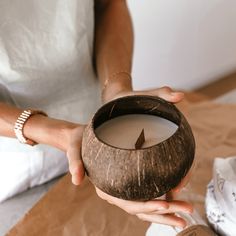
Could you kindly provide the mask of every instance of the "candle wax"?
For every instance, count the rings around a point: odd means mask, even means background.
[[[141,148],[149,147],[159,143],[167,139],[174,134],[178,127],[175,123],[160,117],[152,115],[140,114],[132,114],[128,115],[125,115],[114,118],[105,122],[98,127],[95,131],[96,134],[99,139],[108,144],[119,148],[130,149],[135,149],[135,144],[143,128],[144,129],[145,137],[145,141]]]

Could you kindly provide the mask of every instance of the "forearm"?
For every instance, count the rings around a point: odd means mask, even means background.
[[[68,142],[69,130],[73,129],[77,125],[72,123],[65,121],[54,119],[38,114],[30,117],[26,122],[23,131],[24,136],[38,143],[50,145],[65,151]],[[17,119],[23,110],[0,102],[0,136],[3,136],[15,138],[14,125]]]
[[[120,90],[132,90],[132,82],[128,75],[124,73],[117,75],[120,72],[126,72],[130,73],[132,65],[133,41],[133,33],[131,21],[127,6],[125,1],[119,0],[115,1],[95,1],[96,5],[95,10],[95,56],[97,73],[101,83],[101,87],[103,88],[105,82],[108,91],[108,87],[114,93]]]

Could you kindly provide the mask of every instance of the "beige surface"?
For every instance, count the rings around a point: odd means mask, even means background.
[[[219,104],[208,102],[196,104],[188,107],[188,110],[185,114],[190,123],[193,130],[197,145],[196,152],[196,162],[195,169],[191,178],[190,184],[187,188],[187,198],[193,201],[196,207],[201,213],[202,217],[204,214],[204,198],[206,190],[206,187],[212,176],[212,166],[215,157],[224,157],[236,155],[236,105],[230,104]]]
[[[236,72],[233,73],[228,75],[214,82],[197,89],[196,92],[200,93],[210,98],[215,98],[224,94],[225,94],[234,89],[236,89]]]
[[[30,235],[63,235],[67,236],[79,235],[83,236],[92,235],[100,236],[121,235],[144,235],[148,224],[140,221],[135,216],[130,216],[119,209],[106,203],[98,198],[89,182],[85,182],[79,189],[71,185],[69,176],[66,176],[20,221],[8,234],[12,236]],[[211,178],[212,165],[214,157],[219,156],[225,157],[236,154],[236,105],[226,105],[214,104],[210,102],[203,102],[198,104],[187,103],[183,106],[185,111],[184,112],[193,129],[197,144],[196,157],[196,167],[189,185],[182,193],[182,197],[191,200],[196,208],[204,215],[204,197],[207,184]]]
[[[75,236],[103,236],[107,235],[111,236],[126,235],[134,235],[140,236],[144,235],[148,224],[140,221],[135,216],[130,216],[116,207],[111,205],[100,199],[96,196],[94,189],[88,180],[84,181],[83,185],[78,188],[72,185],[69,174],[67,175],[31,210],[17,226],[12,229],[9,235],[17,235],[54,236]]]

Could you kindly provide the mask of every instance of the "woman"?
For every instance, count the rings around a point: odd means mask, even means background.
[[[82,181],[84,176],[84,169],[80,154],[81,141],[84,125],[100,104],[99,100],[99,85],[100,83],[102,101],[106,102],[117,97],[139,94],[147,94],[161,97],[171,102],[179,102],[183,97],[182,93],[172,91],[167,87],[143,91],[133,91],[130,74],[132,62],[133,36],[130,18],[125,0],[87,0],[17,1],[1,1],[0,52],[0,89],[0,133],[1,137],[0,144],[1,165],[3,169],[1,179],[8,180],[7,185],[3,186],[5,182],[0,182],[1,188],[5,190],[1,196],[2,200],[28,188],[45,182],[54,177],[67,171],[67,157],[72,180],[75,185],[79,185]],[[147,221],[185,227],[185,221],[172,213],[181,211],[190,213],[192,209],[188,203],[177,201],[168,202],[160,200],[156,200],[145,202],[134,202],[117,199],[104,193],[97,189],[98,195],[103,199],[142,219]],[[92,60],[95,64],[98,80],[95,75]],[[21,144],[18,140],[27,144],[39,144],[33,146]],[[94,15],[95,8],[95,28],[93,27]],[[13,168],[18,163],[17,168]]]

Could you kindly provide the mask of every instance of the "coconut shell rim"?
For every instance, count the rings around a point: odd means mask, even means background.
[[[180,175],[181,177],[174,183],[168,183],[166,189],[159,192],[153,192],[152,195],[144,196],[146,195],[138,195],[136,198],[135,195],[130,196],[116,192],[108,190],[111,186],[107,188],[104,184],[107,181],[99,183],[96,178],[90,177],[90,170],[86,171],[91,182],[97,187],[108,194],[121,199],[138,201],[139,200],[148,200],[159,197],[172,189],[177,186],[179,182],[183,179],[191,168],[194,161],[195,151],[196,145],[194,137],[192,132],[191,127],[182,112],[177,109],[173,104],[155,96],[143,95],[136,95],[134,96],[128,96],[116,99],[109,102],[105,104],[96,112],[86,129],[92,131],[93,140],[98,144],[107,146],[106,148],[114,150],[120,150],[126,153],[139,152],[144,152],[144,154],[147,149],[151,150],[155,150],[159,146],[165,145],[165,143],[171,142],[171,139],[175,139],[175,136],[178,136],[178,133],[186,132],[190,134],[190,139],[186,139],[186,135],[184,139],[187,143],[191,145],[190,153],[185,152],[185,157],[189,160],[186,164],[184,168],[184,172]],[[111,104],[118,100],[124,99],[128,97],[132,97],[133,99],[143,97],[149,98],[160,101],[166,103],[171,106],[170,108],[177,114],[176,121],[170,120],[172,122],[176,124],[178,127],[174,133],[170,137],[163,141],[153,145],[145,148],[135,149],[127,149],[123,148],[115,147],[106,143],[97,137],[94,127],[94,121],[99,110],[109,104]],[[143,113],[138,113],[136,114],[149,114],[145,112]],[[110,119],[104,120],[104,122],[108,121]],[[163,117],[160,113],[159,117]],[[165,119],[169,120],[165,116],[164,116]],[[97,127],[103,123],[101,122]],[[148,115],[156,115],[154,114],[150,114]],[[121,115],[115,116],[117,117]],[[187,130],[185,131],[185,127]],[[85,149],[87,148],[85,145]],[[83,144],[82,149],[83,151]],[[86,168],[86,162],[85,165]]]
[[[166,141],[170,139],[179,131],[182,119],[183,116],[186,121],[186,119],[182,113],[171,103],[161,98],[156,96],[146,95],[128,95],[130,96],[121,97],[108,102],[101,106],[96,112],[93,117],[91,121],[91,128],[93,129],[96,139],[98,140],[105,145],[115,149],[122,150],[132,151],[143,150],[152,148],[166,142]],[[168,119],[161,116],[158,116],[169,121],[177,125],[178,126],[176,130],[171,136],[164,140],[153,145],[146,147],[142,148],[142,147],[137,149],[133,148],[127,148],[117,147],[112,145],[105,142],[97,136],[94,126],[94,122],[97,117],[96,117],[98,114],[100,110],[104,108],[110,104],[114,103],[114,102],[122,100],[131,98],[135,98],[136,97],[140,97],[149,98],[157,100],[161,100],[161,101],[170,105],[175,110],[178,115],[180,120],[180,124],[176,124],[176,123]],[[147,115],[151,115],[155,116],[157,115],[149,114],[145,114]],[[142,113],[132,113],[135,114],[144,114]],[[125,114],[123,115],[127,115],[129,114]]]

